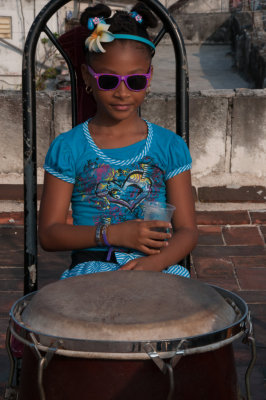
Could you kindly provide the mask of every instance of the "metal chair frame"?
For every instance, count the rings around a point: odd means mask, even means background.
[[[72,126],[74,127],[77,123],[77,110],[76,77],[75,71],[69,58],[53,34],[46,25],[52,15],[60,9],[63,5],[67,4],[71,0],[51,0],[40,12],[34,21],[31,27],[26,40],[23,56],[22,79],[23,124],[24,180],[24,293],[27,294],[38,289],[37,263],[37,190],[36,137],[36,96],[35,73],[35,57],[37,45],[41,32],[45,33],[65,59],[69,69],[71,82]],[[176,65],[176,130],[179,135],[183,137],[189,146],[189,104],[188,91],[189,87],[188,68],[185,47],[182,35],[175,21],[171,16],[167,9],[157,0],[142,0],[154,13],[163,24],[162,28],[153,42],[157,46],[167,32],[170,36],[174,48]],[[184,266],[189,267],[189,255],[183,262]]]

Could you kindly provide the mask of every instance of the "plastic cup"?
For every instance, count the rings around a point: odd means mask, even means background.
[[[157,220],[170,222],[172,218],[174,212],[176,208],[172,205],[167,203],[162,202],[158,202],[146,201],[144,204],[144,220]]]
[[[158,202],[146,201],[144,204],[144,220],[158,220],[162,221],[171,222],[172,217],[176,207],[170,204],[162,202]],[[156,231],[169,232],[171,232],[171,229],[157,228],[156,227]]]

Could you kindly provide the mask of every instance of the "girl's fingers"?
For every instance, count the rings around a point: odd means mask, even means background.
[[[155,255],[160,253],[160,249],[158,249],[152,248],[144,246],[139,250],[141,251],[145,254],[150,255]]]
[[[160,232],[151,230],[150,232],[149,230],[149,239],[155,240],[160,241],[158,240],[162,241],[170,239],[172,237],[171,233],[167,232]]]
[[[172,224],[170,222],[157,220],[153,220],[151,221],[145,221],[146,224],[149,229],[154,228],[162,228],[167,229],[172,228]]]
[[[114,244],[114,245],[118,244],[123,247],[129,247],[141,251],[146,254],[151,255],[158,254],[160,249],[168,245],[168,240],[173,236],[166,230],[171,228],[171,223],[164,221],[155,220],[155,221],[133,220],[116,225],[111,225],[108,232],[110,235],[111,239],[110,243]],[[117,231],[118,225],[120,229]],[[117,239],[119,236],[119,242]]]
[[[172,235],[171,236],[170,230],[172,230],[172,224],[164,221],[148,221],[147,225],[144,227],[149,230],[148,231],[149,238],[157,240],[163,240],[170,239]]]

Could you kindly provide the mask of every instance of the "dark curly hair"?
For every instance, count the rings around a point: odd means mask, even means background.
[[[149,40],[151,40],[149,35],[147,31],[148,28],[155,28],[157,25],[157,20],[153,13],[149,10],[145,4],[139,1],[131,10],[131,12],[136,12],[142,16],[142,23],[137,22],[127,11],[116,11],[112,17],[112,10],[107,6],[103,4],[98,4],[93,7],[89,7],[85,9],[80,18],[81,25],[88,29],[88,35],[89,37],[91,31],[88,28],[88,18],[101,17],[105,19],[106,23],[110,25],[109,31],[115,34],[129,34],[139,36]],[[147,50],[151,57],[154,52],[152,48],[146,44],[142,44]],[[91,54],[86,47],[85,50],[88,59]]]

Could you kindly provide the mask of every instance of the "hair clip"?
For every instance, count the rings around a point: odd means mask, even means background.
[[[142,16],[135,11],[131,12],[128,14],[133,18],[139,23],[141,24],[143,21],[143,20]]]
[[[89,18],[88,21],[88,28],[89,30],[93,30],[95,26],[101,23],[102,24],[106,24],[106,23],[103,17],[92,17],[94,18]]]

